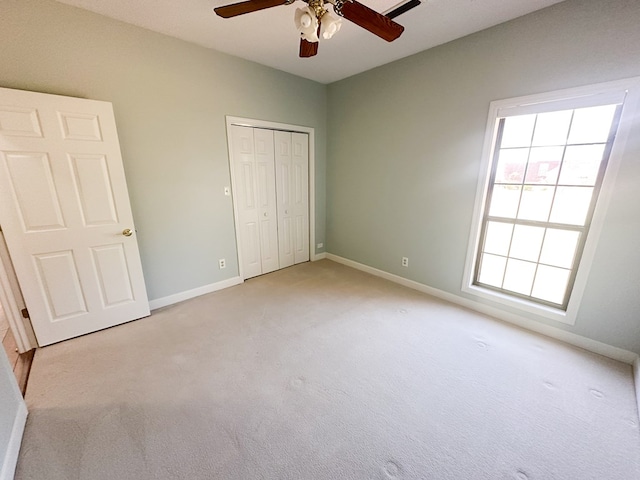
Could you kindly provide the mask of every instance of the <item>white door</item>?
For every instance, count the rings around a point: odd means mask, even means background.
[[[42,346],[150,315],[112,107],[110,103],[0,88],[0,221],[38,342]]]
[[[295,264],[308,261],[310,257],[309,244],[309,177],[308,170],[309,166],[309,156],[308,135],[301,133],[292,133],[292,172],[291,183],[292,201],[294,232],[295,243],[294,260]]]
[[[295,261],[294,246],[295,239],[294,234],[292,195],[291,191],[293,174],[292,169],[292,154],[291,133],[282,131],[274,131],[276,162],[276,186],[277,198],[278,232],[280,268],[294,265]]]
[[[232,167],[235,181],[234,188],[234,196],[236,200],[239,236],[241,242],[240,249],[240,262],[242,266],[244,278],[249,278],[262,274],[262,268],[260,248],[259,217],[255,188],[255,163],[253,129],[248,127],[231,126],[232,152],[233,150]]]
[[[273,131],[264,129],[254,129],[256,171],[258,202],[259,210],[262,269],[263,274],[277,270],[279,266],[278,237],[275,174],[274,137]]]
[[[277,218],[275,188],[274,151],[273,135],[272,131],[239,126],[231,126],[233,172],[239,234],[241,241],[240,261],[245,279],[273,271],[279,268]]]

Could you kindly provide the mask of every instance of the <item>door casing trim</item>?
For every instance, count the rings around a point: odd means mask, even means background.
[[[21,309],[10,281],[9,274],[15,276],[12,269],[5,265],[4,259],[0,257],[0,302],[10,328],[15,340],[19,353],[24,353],[38,347],[34,334],[30,335],[26,328],[31,328],[30,320],[22,317]],[[8,248],[5,253],[9,257]],[[15,284],[19,284],[16,278]],[[1,245],[0,248],[5,248]]]

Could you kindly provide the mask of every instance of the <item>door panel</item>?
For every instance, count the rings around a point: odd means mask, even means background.
[[[23,233],[67,228],[62,215],[58,194],[54,183],[50,161],[47,153],[16,153],[4,152],[8,176],[7,180],[13,195],[13,200],[22,224]]]
[[[274,252],[277,252],[277,245],[274,245],[273,239],[271,233],[273,225],[273,220],[265,220],[261,222],[261,252],[262,258],[261,258],[263,269],[263,273],[268,273],[278,269],[278,256],[274,257]]]
[[[111,182],[109,174],[105,155],[80,155],[70,154],[69,159],[73,173],[78,205],[85,226],[94,226],[118,223],[117,213],[114,200]]]
[[[260,236],[257,222],[250,222],[245,225],[244,231],[245,231],[243,247],[244,247],[244,253],[243,257],[244,261],[246,278],[251,278],[251,277],[262,274],[262,265],[260,251]]]
[[[42,137],[42,133],[36,108],[26,108],[15,106],[4,105],[0,107],[0,135],[7,136],[32,137]]]
[[[149,310],[136,237],[122,235],[125,228],[135,232],[112,107],[109,103],[0,88],[0,219],[14,267],[22,289],[38,341],[41,346],[115,325],[148,315]]]
[[[259,215],[261,226],[261,241],[262,273],[269,273],[279,268],[278,237],[276,198],[274,150],[274,138],[273,131],[262,129],[254,129],[254,133],[256,149],[255,159],[258,173],[258,197],[260,202]]]
[[[126,262],[126,256],[122,244],[116,244],[97,247],[91,249],[101,295],[102,302],[104,307],[112,307],[120,304],[134,301],[133,290],[128,274],[128,268]]]
[[[33,257],[36,263],[41,289],[45,294],[51,320],[56,321],[87,313],[87,308],[82,287],[78,275],[76,262],[72,250],[35,255]]]
[[[62,136],[66,140],[102,141],[103,139],[98,115],[91,114],[69,113],[58,111],[58,118]]]
[[[294,237],[293,220],[291,216],[287,216],[289,217],[283,219],[282,224],[282,231],[281,246],[282,250],[286,256],[287,260],[287,264],[281,265],[283,268],[287,266],[293,265],[294,255]]]
[[[291,200],[292,157],[291,152],[291,132],[274,131],[276,150],[276,180],[277,202],[278,228],[278,235],[280,262],[280,269],[294,264],[294,232],[292,226],[293,214]]]
[[[254,166],[252,160],[251,162],[243,161],[241,164],[241,170],[243,193],[242,197],[244,201],[243,208],[250,210],[257,208],[256,203],[254,183]]]
[[[256,201],[255,172],[254,139],[253,129],[248,127],[232,126],[230,130],[232,141],[234,170],[236,177],[236,187],[238,191],[234,192],[237,200],[237,213],[239,225],[237,227],[240,233],[241,243],[240,260],[242,267],[244,278],[250,278],[262,274],[262,265],[260,249],[260,233],[258,227],[259,209]]]
[[[309,261],[310,256],[309,245],[309,204],[308,165],[309,161],[308,144],[308,135],[300,133],[292,133],[292,161],[293,171],[292,180],[293,203],[292,208],[295,226],[295,243],[294,262],[297,264],[303,262]]]

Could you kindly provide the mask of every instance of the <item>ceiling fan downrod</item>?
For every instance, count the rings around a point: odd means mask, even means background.
[[[327,13],[327,11],[324,7],[324,3],[326,3],[322,0],[311,0],[307,1],[309,7],[314,13],[319,22],[323,16]]]

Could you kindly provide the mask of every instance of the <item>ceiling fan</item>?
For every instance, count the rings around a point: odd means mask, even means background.
[[[311,57],[317,55],[319,38],[329,39],[341,28],[341,16],[389,42],[398,38],[404,30],[403,26],[395,22],[388,16],[383,15],[360,3],[356,0],[303,0],[308,6],[296,10],[295,17],[295,23],[301,35],[299,57]],[[249,0],[215,8],[215,13],[221,17],[228,18],[277,6],[291,4],[296,0]],[[334,14],[327,8],[332,5]]]

